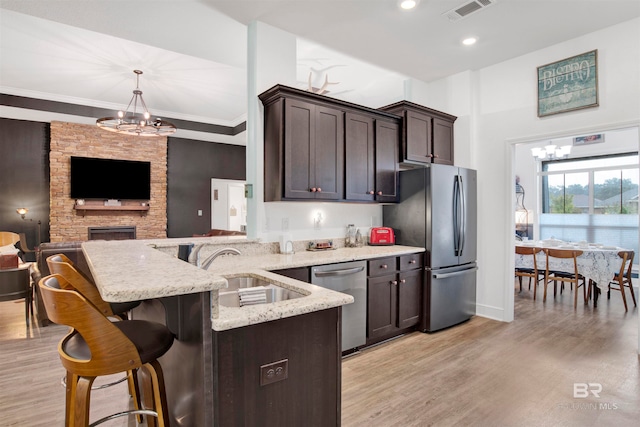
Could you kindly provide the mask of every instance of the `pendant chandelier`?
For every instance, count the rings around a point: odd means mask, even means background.
[[[537,147],[531,149],[532,156],[539,160],[553,160],[566,159],[569,155],[571,151],[572,146],[570,145],[560,146],[550,143],[544,147]]]
[[[139,81],[140,75],[144,73],[139,70],[134,70],[136,77],[136,88],[133,92],[133,95],[125,111],[118,111],[117,117],[107,117],[98,119],[96,123],[98,127],[113,132],[130,135],[147,136],[166,136],[175,133],[177,129],[174,124],[158,118],[152,120],[142,96],[142,92],[139,88]]]

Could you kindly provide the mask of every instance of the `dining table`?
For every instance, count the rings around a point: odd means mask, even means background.
[[[617,253],[627,249],[595,243],[579,242],[567,242],[556,240],[525,240],[516,242],[516,246],[583,251],[576,259],[579,273],[586,278],[586,283],[594,285],[594,306],[597,306],[598,295],[604,290],[608,290],[608,285],[615,275],[619,273],[622,261]],[[550,270],[574,273],[573,258],[564,259],[556,258],[550,258]],[[533,268],[533,258],[528,255],[520,255],[515,253],[515,268]],[[536,254],[536,263],[539,271],[546,271],[546,256],[543,250]]]

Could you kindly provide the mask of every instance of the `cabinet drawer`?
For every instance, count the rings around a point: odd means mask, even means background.
[[[411,270],[423,267],[423,261],[424,253],[417,253],[415,254],[404,255],[399,257],[399,271]]]
[[[396,257],[388,257],[368,261],[368,274],[370,277],[383,275],[392,272],[396,272]]]

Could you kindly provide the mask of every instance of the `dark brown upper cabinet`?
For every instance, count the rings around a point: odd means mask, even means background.
[[[356,113],[347,113],[345,117],[345,172],[346,192],[345,196],[346,200],[363,201],[394,202],[398,201],[398,166],[400,127],[398,120],[387,120]]]
[[[403,118],[402,133],[402,161],[425,163],[436,163],[454,165],[454,152],[453,125],[457,117],[413,103],[406,101],[401,101],[381,108],[380,110],[399,115]]]
[[[258,96],[265,108],[264,161],[264,201],[303,200],[397,202],[397,184],[399,157],[400,125],[401,119],[396,115],[282,85],[277,85]]]
[[[293,199],[315,199],[338,200],[344,198],[343,181],[344,155],[344,113],[337,109],[293,99],[285,99],[284,131],[284,198]]]

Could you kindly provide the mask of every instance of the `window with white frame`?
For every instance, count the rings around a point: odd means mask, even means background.
[[[542,197],[540,225],[540,239],[556,238],[567,241],[586,241],[632,249],[638,253],[638,212],[639,160],[638,153],[623,154],[565,160],[547,161],[542,163],[541,181]]]

